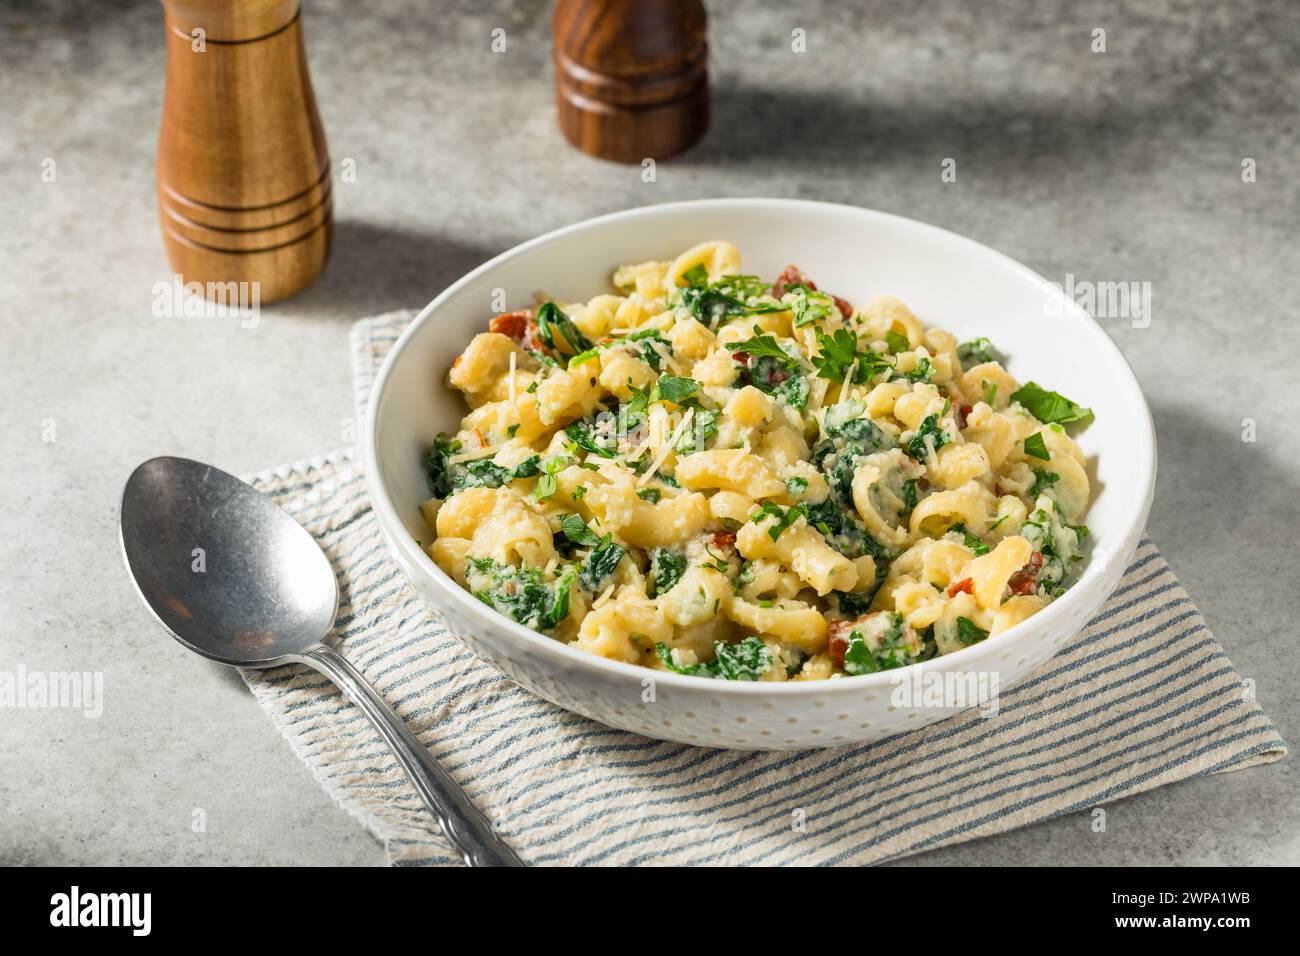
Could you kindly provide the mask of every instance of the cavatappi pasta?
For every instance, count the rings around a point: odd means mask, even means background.
[[[448,378],[470,407],[456,436],[440,435],[426,460],[433,496],[425,506],[432,559],[462,586],[514,621],[597,655],[658,669],[724,679],[811,680],[874,672],[957,651],[1016,625],[1065,592],[1084,553],[1089,486],[1083,455],[1065,425],[1086,423],[1092,413],[1054,392],[1012,379],[985,338],[959,344],[949,332],[924,326],[901,300],[881,296],[859,307],[821,291],[793,265],[772,282],[741,274],[741,257],[731,242],[713,241],[694,247],[673,260],[620,267],[612,275],[613,292],[579,303],[540,302],[533,308],[496,316],[455,361]]]

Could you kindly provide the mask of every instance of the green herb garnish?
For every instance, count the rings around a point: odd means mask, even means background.
[[[1050,454],[1047,449],[1041,432],[1036,432],[1022,440],[1023,447],[1025,454],[1039,459],[1045,461],[1050,460]]]
[[[956,621],[957,637],[961,644],[968,646],[972,645],[988,638],[989,632],[981,628],[968,618],[959,616]]]
[[[1093,417],[1092,411],[1077,404],[1069,399],[1054,391],[1047,390],[1031,381],[1011,395],[1011,399],[1019,403],[1036,418],[1045,423],[1069,423],[1090,421]]]

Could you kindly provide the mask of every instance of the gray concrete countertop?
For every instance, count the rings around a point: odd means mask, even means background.
[[[305,31],[312,73],[335,167],[354,159],[356,182],[336,181],[336,240],[327,272],[296,300],[264,309],[256,330],[232,321],[154,317],[154,283],[170,278],[155,217],[154,157],[164,69],[162,12],[156,0],[9,2],[0,14],[0,391],[4,440],[0,495],[9,504],[0,543],[0,669],[102,671],[106,709],[98,720],[70,710],[0,709],[0,863],[380,864],[380,846],[318,788],[233,673],[198,660],[164,637],[142,610],[123,572],[116,536],[117,497],[132,466],[155,453],[189,455],[244,473],[342,446],[352,413],[347,348],[350,319],[424,302],[484,258],[550,228],[620,208],[693,197],[762,195],[815,198],[883,209],[944,226],[996,247],[1055,280],[1150,282],[1150,324],[1102,319],[1144,384],[1158,428],[1161,476],[1149,529],[1286,739],[1300,741],[1294,551],[1300,524],[1300,428],[1293,382],[1300,335],[1291,289],[1297,270],[1300,22],[1292,0],[1093,3],[808,2],[801,5],[710,0],[714,122],[706,141],[644,183],[638,169],[599,162],[570,150],[556,130],[550,87],[548,3],[306,0]],[[1270,766],[1171,786],[1112,805],[1106,834],[1094,834],[1083,814],[913,858],[917,864],[1300,864],[1300,785],[1294,758]],[[957,159],[957,182],[940,182],[943,159]],[[493,28],[506,29],[507,52],[490,51]],[[807,53],[791,51],[793,29],[806,30]],[[1243,159],[1256,160],[1257,182],[1242,182]],[[1106,30],[1106,53],[1091,51],[1095,28]],[[1254,420],[1258,441],[1242,441],[1243,419]]]

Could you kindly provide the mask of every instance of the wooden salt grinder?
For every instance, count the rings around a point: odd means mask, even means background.
[[[590,155],[619,162],[640,163],[646,158],[663,159],[687,149],[701,137],[708,126],[706,15],[702,0],[557,0],[553,21],[556,96],[561,130],[570,143]]]
[[[163,0],[167,38],[167,74],[157,161],[157,183],[163,239],[172,268],[187,283],[259,282],[261,303],[292,296],[313,281],[326,261],[332,232],[331,174],[325,138],[314,99],[303,47],[299,0]]]

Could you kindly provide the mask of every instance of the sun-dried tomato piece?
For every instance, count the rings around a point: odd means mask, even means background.
[[[533,313],[531,309],[523,309],[494,316],[489,323],[489,331],[507,336],[520,343],[525,337],[533,320]]]
[[[1025,565],[1011,576],[1008,582],[1008,586],[1011,592],[1016,595],[1026,595],[1030,593],[1036,588],[1038,575],[1043,566],[1043,558],[1041,552],[1035,551]]]
[[[717,549],[725,549],[733,547],[736,540],[736,532],[724,529],[712,532],[711,539],[711,546]]]
[[[957,593],[964,593],[971,594],[973,591],[973,578],[967,577],[950,585],[946,592],[947,596],[951,598],[955,597]]]
[[[789,286],[798,285],[803,285],[811,291],[817,291],[816,285],[802,273],[800,269],[793,265],[788,265],[775,282],[772,289],[772,294],[778,299],[782,297]]]
[[[828,652],[830,656],[838,665],[843,666],[845,654],[848,648],[848,639],[854,628],[857,620],[837,620],[829,623],[829,641]]]

